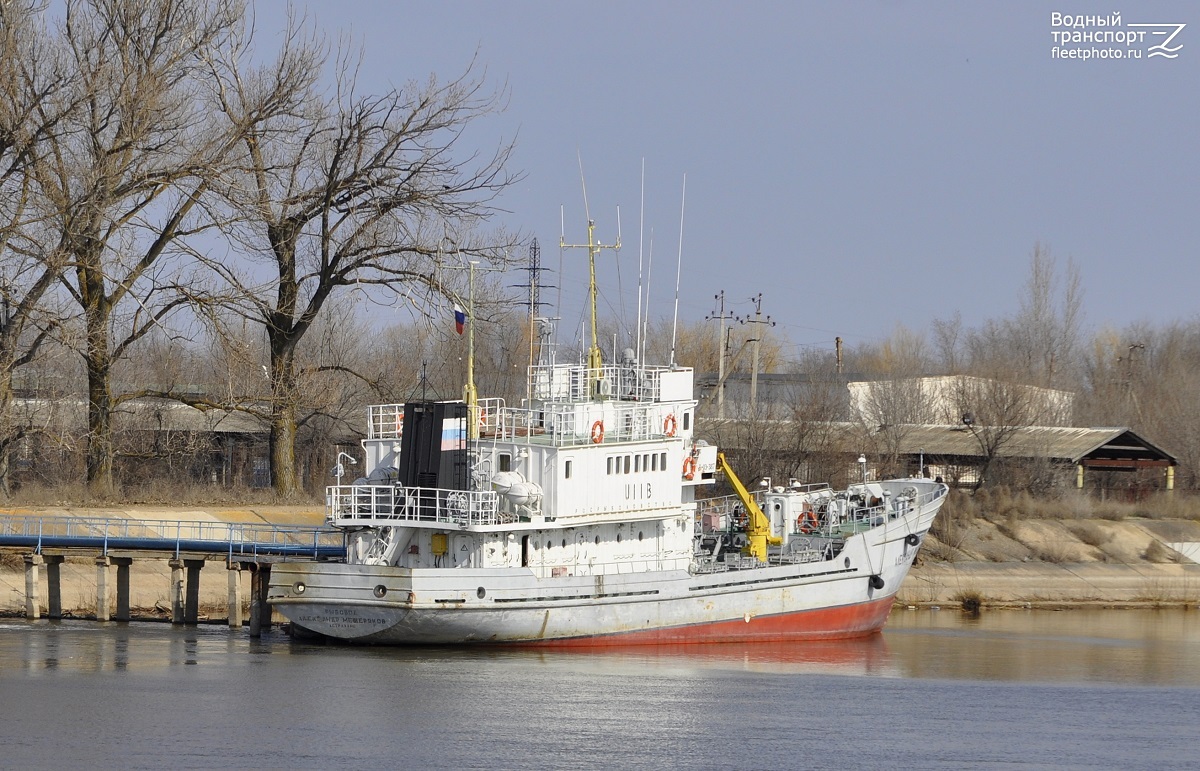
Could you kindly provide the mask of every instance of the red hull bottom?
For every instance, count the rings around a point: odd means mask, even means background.
[[[649,630],[615,633],[609,635],[513,643],[521,646],[590,648],[647,645],[665,645],[850,639],[870,635],[882,629],[891,610],[894,598],[890,597],[857,604],[784,614],[756,616],[750,618]]]

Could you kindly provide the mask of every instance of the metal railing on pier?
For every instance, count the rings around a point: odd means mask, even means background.
[[[344,538],[341,532],[325,526],[299,526],[214,522],[141,520],[112,518],[10,515],[0,515],[0,546],[29,548],[39,553],[45,549],[98,549],[105,553],[114,550],[225,554],[231,557],[284,556],[323,558],[337,557],[344,554]]]

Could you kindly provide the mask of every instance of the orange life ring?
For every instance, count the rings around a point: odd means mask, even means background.
[[[694,478],[696,467],[695,459],[690,455],[684,458],[682,471],[683,477],[687,480],[691,480]]]
[[[811,534],[819,529],[819,522],[815,512],[810,509],[801,514],[797,520],[797,529],[804,534]]]
[[[673,413],[668,415],[664,420],[663,430],[666,437],[672,437],[676,434],[677,426],[677,419]]]
[[[604,426],[602,421],[598,420],[592,424],[590,432],[590,438],[592,442],[598,444],[602,442],[604,438]]]

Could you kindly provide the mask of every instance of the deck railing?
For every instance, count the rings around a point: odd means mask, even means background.
[[[389,526],[407,522],[439,523],[462,527],[511,523],[516,521],[518,517],[499,511],[497,492],[491,491],[473,491],[387,485],[343,485],[327,487],[327,523],[339,527],[366,527]]]

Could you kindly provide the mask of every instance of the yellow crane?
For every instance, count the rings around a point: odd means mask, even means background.
[[[746,530],[748,541],[748,553],[763,562],[767,561],[768,545],[778,545],[782,543],[781,537],[772,536],[770,522],[740,479],[728,463],[723,451],[717,453],[717,466],[726,476],[748,513],[748,524]]]

